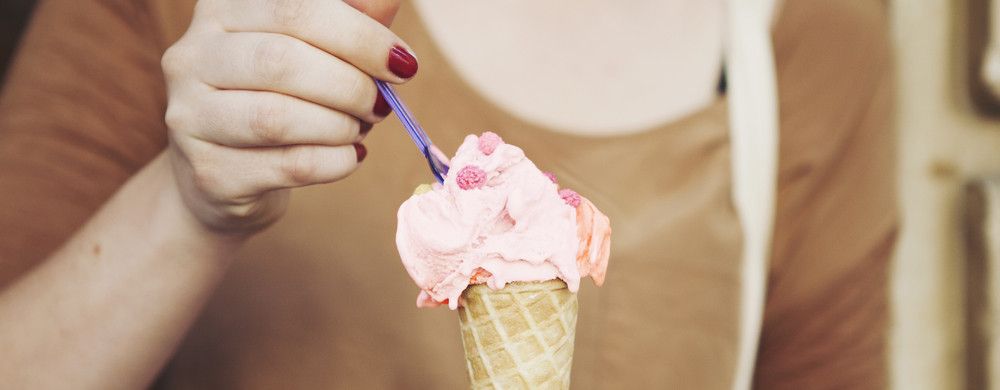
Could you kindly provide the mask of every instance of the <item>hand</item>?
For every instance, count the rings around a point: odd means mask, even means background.
[[[368,129],[391,112],[371,78],[402,84],[415,74],[418,65],[405,43],[375,19],[388,23],[398,8],[398,0],[364,3],[333,0],[200,0],[197,5],[192,23],[187,33],[164,54],[162,64],[168,85],[169,103],[165,119],[171,136],[168,152],[180,192],[188,209],[205,225],[215,231],[244,234],[253,233],[271,224],[284,213],[290,188],[336,181],[352,173],[368,152],[361,143]]]

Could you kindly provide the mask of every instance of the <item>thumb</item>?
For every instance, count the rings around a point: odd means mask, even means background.
[[[385,26],[389,26],[392,22],[400,6],[401,0],[344,0],[347,4],[374,19]]]

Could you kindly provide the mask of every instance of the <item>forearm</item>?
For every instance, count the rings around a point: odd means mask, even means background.
[[[186,209],[177,191],[167,157],[161,154],[134,177],[77,233],[58,251],[37,268],[0,293],[0,350],[3,356],[0,375],[6,385],[15,388],[47,388],[71,386],[75,388],[144,388],[170,355],[228,267],[229,257],[241,240],[207,232]]]

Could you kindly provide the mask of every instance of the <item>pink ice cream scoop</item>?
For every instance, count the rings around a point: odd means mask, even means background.
[[[503,142],[498,135],[488,132],[480,136],[468,135],[452,160],[444,184],[417,192],[402,204],[399,210],[396,243],[405,268],[421,290],[416,304],[422,308],[446,304],[454,310],[458,307],[460,294],[472,283],[486,283],[490,288],[499,289],[509,282],[563,279],[571,291],[577,291],[581,277],[592,276],[596,284],[603,284],[610,250],[610,221],[590,201],[569,189],[560,190],[553,175],[544,173],[531,162],[520,148]]]

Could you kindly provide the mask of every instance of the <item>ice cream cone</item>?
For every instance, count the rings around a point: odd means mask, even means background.
[[[483,284],[471,285],[463,293],[463,306],[458,311],[472,389],[569,389],[578,308],[577,295],[568,290],[566,285],[561,279],[542,282],[513,282],[498,290],[493,290]]]

